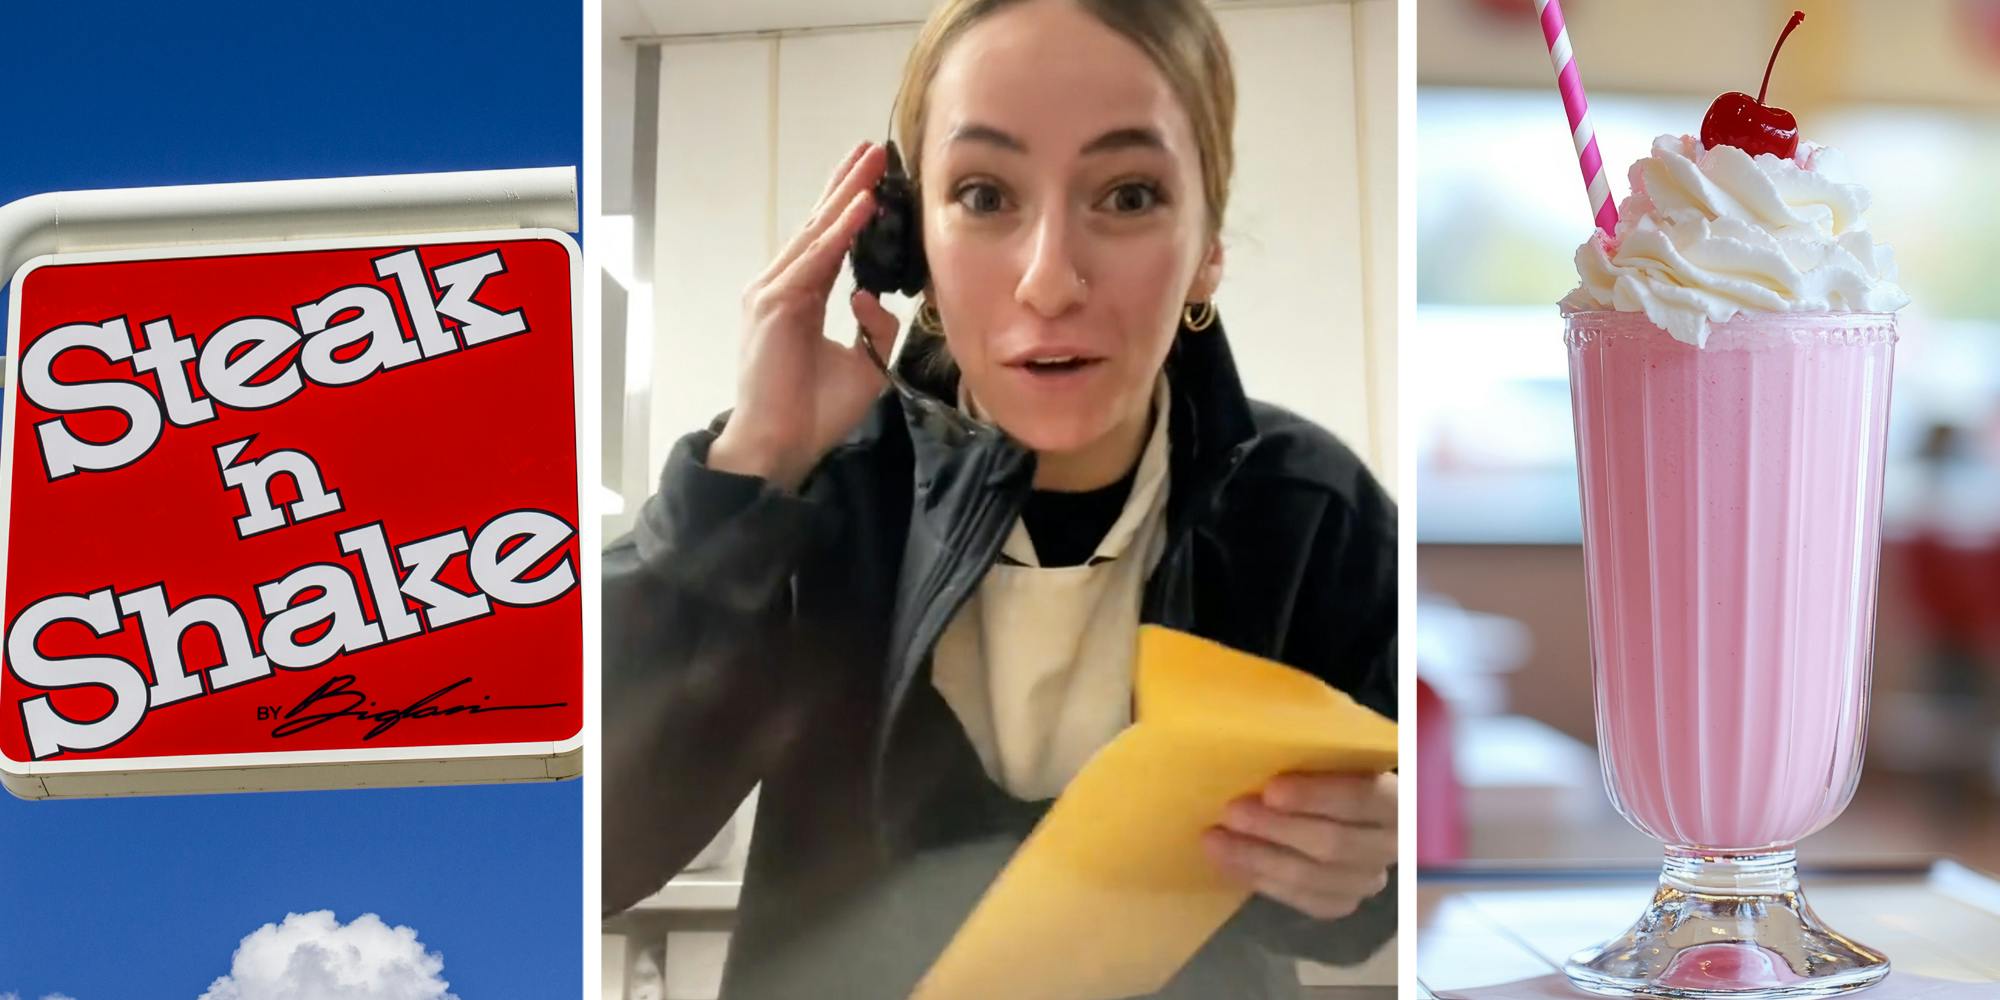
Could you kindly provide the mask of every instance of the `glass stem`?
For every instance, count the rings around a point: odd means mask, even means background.
[[[1662,882],[1682,891],[1705,895],[1775,895],[1796,893],[1799,888],[1795,848],[1788,847],[1751,853],[1719,853],[1708,849],[1668,846],[1661,874]]]

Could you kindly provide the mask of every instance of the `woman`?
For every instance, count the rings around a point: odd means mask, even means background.
[[[887,151],[864,143],[836,171],[814,216],[746,292],[743,357],[734,412],[678,444],[634,533],[606,552],[605,907],[613,913],[652,891],[698,851],[755,782],[764,784],[723,997],[904,997],[1041,812],[1088,756],[1130,722],[1131,656],[1138,623],[1158,622],[1304,668],[1385,713],[1395,709],[1394,508],[1355,457],[1319,427],[1245,397],[1210,299],[1221,278],[1235,92],[1225,47],[1201,0],[951,0],[932,16],[908,61],[897,121],[919,200],[930,278],[916,333],[897,367],[919,390],[984,422],[969,438],[949,433],[891,392],[863,349],[822,339],[823,312],[849,245],[872,214]],[[1394,933],[1395,786],[1393,776],[1285,775],[1231,809],[1207,842],[1213,862],[1256,893],[1161,997],[1295,996],[1287,955],[1356,962]],[[865,291],[849,303],[864,335],[886,356],[898,323]]]

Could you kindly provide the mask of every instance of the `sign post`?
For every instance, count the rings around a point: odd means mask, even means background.
[[[561,227],[574,228],[574,198],[483,198],[477,188],[569,179],[567,170],[203,187],[134,200],[157,211],[121,227],[110,214],[72,213],[73,231],[0,220],[9,264],[24,259],[10,286],[4,416],[0,425],[0,781],[17,796],[46,797],[558,779],[580,772],[585,629],[577,383],[578,250]],[[438,221],[473,224],[469,230],[409,232]]]

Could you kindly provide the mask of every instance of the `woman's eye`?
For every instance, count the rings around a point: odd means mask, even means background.
[[[1159,201],[1158,189],[1150,184],[1132,182],[1119,185],[1112,189],[1101,204],[1105,208],[1115,213],[1127,215],[1141,214],[1153,208]]]
[[[992,214],[1004,209],[1005,201],[998,187],[989,183],[972,183],[960,187],[956,194],[956,201],[968,211],[978,215]]]

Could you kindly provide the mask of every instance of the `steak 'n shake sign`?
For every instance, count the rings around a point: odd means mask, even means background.
[[[557,778],[576,774],[582,724],[583,640],[575,356],[576,247],[561,232],[525,231],[48,255],[23,266],[11,288],[0,493],[4,642],[0,657],[0,775],[17,795],[48,796]]]

